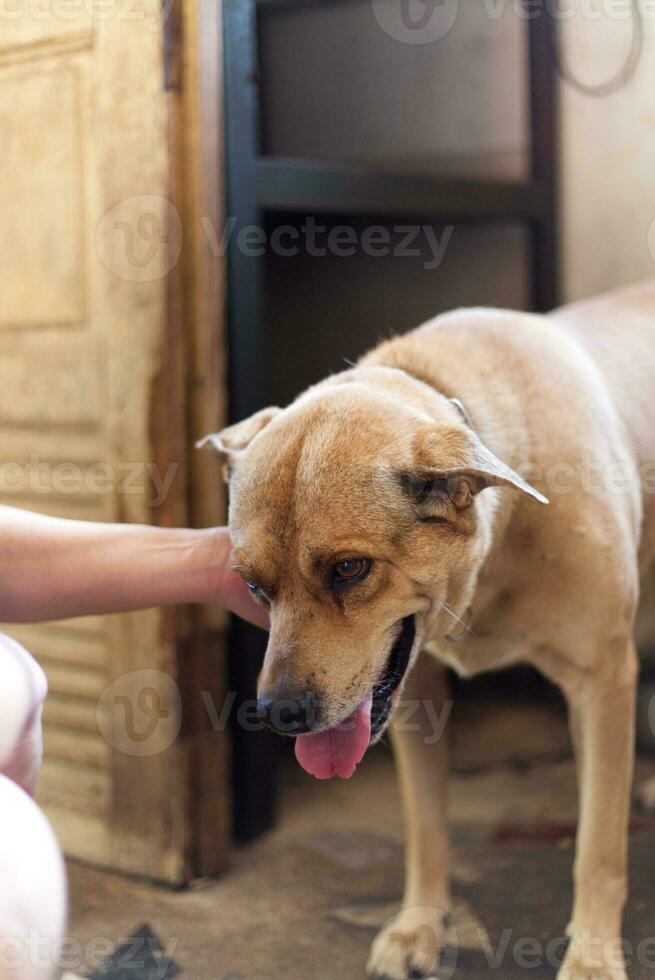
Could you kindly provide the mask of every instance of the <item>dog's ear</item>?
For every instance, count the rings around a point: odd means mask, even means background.
[[[404,489],[417,501],[450,501],[459,511],[469,505],[476,494],[490,486],[509,486],[543,504],[548,504],[549,500],[487,448],[471,428],[443,426],[420,434],[415,443],[416,468],[414,473],[403,475]]]
[[[196,443],[196,448],[211,447],[225,464],[224,473],[226,481],[229,477],[229,471],[239,454],[243,452],[253,440],[282,410],[277,407],[266,407],[252,416],[217,433],[209,434]]]

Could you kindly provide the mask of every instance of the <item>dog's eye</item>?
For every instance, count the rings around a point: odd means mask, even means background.
[[[352,584],[363,579],[369,572],[372,564],[368,559],[358,558],[351,558],[338,561],[334,567],[334,580],[336,585]]]
[[[270,600],[262,588],[254,582],[248,581],[245,584],[253,597],[258,601],[265,603],[266,605],[270,605]]]

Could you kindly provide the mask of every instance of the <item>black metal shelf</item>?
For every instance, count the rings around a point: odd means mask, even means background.
[[[523,182],[475,179],[465,179],[380,170],[369,167],[308,160],[259,157],[255,165],[254,193],[257,206],[264,211],[291,211],[349,216],[371,216],[389,218],[477,221],[528,221],[542,219],[547,214],[550,199],[547,184],[535,180]]]
[[[393,163],[360,165],[264,156],[261,119],[261,89],[263,85],[258,35],[270,13],[296,5],[324,6],[363,0],[224,0],[227,213],[241,227],[262,225],[268,213],[341,216],[445,222],[515,222],[524,225],[530,253],[532,308],[545,311],[556,305],[558,290],[556,170],[557,150],[557,79],[553,57],[556,23],[546,0],[522,0],[526,5],[525,32],[529,49],[530,157],[527,179],[519,181],[450,176],[437,172],[405,172]],[[271,339],[265,316],[264,258],[243,251],[233,235],[228,252],[229,415],[232,422],[244,418],[271,400],[269,358]],[[235,829],[241,839],[253,838],[272,825],[274,814],[276,739],[238,726],[233,730]],[[240,703],[253,697],[264,646],[263,634],[235,619],[230,642],[231,685]]]

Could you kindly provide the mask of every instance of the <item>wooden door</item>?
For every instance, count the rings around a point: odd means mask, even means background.
[[[218,79],[218,22],[205,3],[162,3],[157,0],[15,0],[0,15],[0,496],[3,502],[58,515],[96,520],[184,524],[195,516],[205,523],[220,518],[219,502],[208,492],[194,504],[189,488],[190,466],[199,485],[208,480],[186,451],[191,439],[218,421],[220,354],[212,313],[220,308],[220,260],[205,254],[190,221],[205,201],[208,157],[199,141],[204,96],[200,82],[207,65]],[[221,692],[220,623],[210,614],[156,611],[9,629],[36,655],[46,670],[51,688],[45,713],[45,763],[39,795],[68,856],[173,882],[221,869],[228,840],[225,733],[214,733],[198,699],[204,686],[215,699]],[[205,332],[195,329],[202,313]]]

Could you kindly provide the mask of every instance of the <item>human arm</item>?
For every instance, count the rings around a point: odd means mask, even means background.
[[[268,612],[253,601],[239,575],[232,567],[231,546],[227,527],[197,530],[66,520],[40,515],[0,505],[0,622],[29,622],[126,611],[185,603],[216,603],[265,628],[268,623]]]

